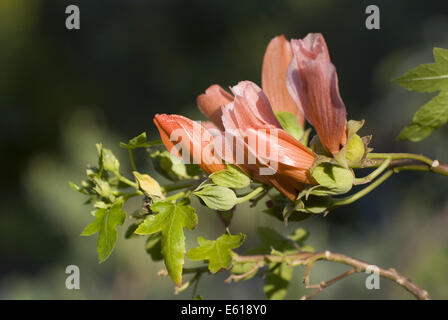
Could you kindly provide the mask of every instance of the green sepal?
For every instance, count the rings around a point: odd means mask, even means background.
[[[282,111],[278,112],[273,112],[280,123],[283,129],[296,139],[299,140],[303,137],[304,130],[299,124],[295,115],[290,112],[285,111]]]

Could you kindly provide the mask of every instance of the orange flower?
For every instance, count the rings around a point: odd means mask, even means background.
[[[263,61],[262,74],[262,87],[268,99],[273,111],[277,112],[282,111],[286,111],[295,115],[299,124],[304,128],[304,118],[302,108],[293,100],[288,91],[286,84],[286,76],[288,67],[293,58],[293,54],[290,44],[282,34],[271,40],[266,49]],[[200,111],[221,130],[225,130],[222,126],[221,119],[222,114],[221,107],[233,101],[234,97],[220,86],[216,84],[209,87],[206,91],[197,98],[197,104]]]
[[[296,102],[303,110],[306,119],[315,129],[324,148],[333,155],[338,153],[342,147],[346,144],[346,109],[339,93],[338,80],[336,70],[330,59],[326,43],[321,34],[309,34],[303,39],[295,40],[291,40],[292,50],[294,54],[294,58],[290,64],[287,75],[287,86],[291,95]]]
[[[281,128],[263,91],[255,83],[244,81],[231,88],[235,96],[234,101],[222,107],[222,122],[225,129],[225,141],[226,147],[236,145],[236,150],[222,149],[217,153],[228,162],[237,164],[252,177],[257,180],[275,187],[293,201],[297,198],[298,192],[304,188],[306,184],[312,184],[313,180],[310,176],[309,170],[315,161],[315,154]],[[238,148],[243,149],[244,162],[238,156]]]
[[[274,112],[285,111],[289,112],[295,115],[299,124],[304,128],[304,117],[302,109],[294,101],[288,92],[286,84],[286,76],[288,67],[293,58],[293,54],[290,43],[286,39],[283,34],[272,39],[268,45],[263,59],[262,76],[262,87],[270,102]]]
[[[162,140],[166,148],[174,155],[183,159],[188,163],[194,163],[198,164],[209,174],[225,169],[226,167],[222,160],[214,155],[214,138],[206,128],[200,124],[180,115],[176,115],[156,114],[154,120],[159,132]]]
[[[244,81],[231,88],[232,95],[217,84],[213,85],[197,98],[198,109],[210,120],[201,126],[200,138],[191,136],[193,121],[180,116],[157,115],[155,121],[166,147],[171,150],[174,145],[170,136],[173,130],[181,128],[188,138],[182,138],[181,145],[188,145],[192,151],[188,156],[199,163],[208,174],[225,168],[224,162],[237,165],[253,178],[275,187],[293,201],[304,187],[315,182],[309,172],[317,155],[283,130],[273,112],[286,111],[294,114],[299,124],[303,127],[305,118],[315,129],[324,148],[333,155],[337,154],[347,141],[346,130],[346,109],[339,92],[336,70],[330,59],[326,43],[321,34],[309,34],[303,39],[287,41],[283,35],[273,38],[267,47],[263,61],[262,84],[265,93],[255,84],[249,81]],[[195,154],[205,146],[207,151]]]

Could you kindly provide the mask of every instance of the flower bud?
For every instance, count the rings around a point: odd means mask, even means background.
[[[363,141],[359,135],[355,134],[353,134],[353,135],[350,139],[345,147],[346,149],[346,155],[347,163],[349,166],[353,166],[359,164],[363,157],[365,153],[365,146]]]

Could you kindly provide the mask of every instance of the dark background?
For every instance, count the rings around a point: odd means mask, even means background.
[[[85,164],[96,162],[95,142],[101,142],[119,156],[126,175],[130,174],[126,152],[119,149],[119,142],[127,140],[145,130],[153,138],[158,137],[152,118],[155,113],[180,113],[196,119],[202,119],[195,106],[195,98],[214,82],[227,88],[241,80],[252,80],[260,85],[262,59],[266,45],[275,35],[284,34],[289,38],[301,38],[310,32],[321,32],[326,39],[332,60],[337,67],[341,92],[350,119],[367,119],[361,134],[373,134],[373,145],[378,152],[413,152],[448,161],[447,128],[440,129],[427,139],[418,143],[397,142],[395,138],[403,127],[411,121],[413,112],[432,96],[407,92],[390,81],[420,63],[432,62],[432,47],[448,48],[448,1],[354,1],[348,0],[278,1],[72,1],[2,0],[0,4],[0,131],[1,151],[0,232],[0,298],[16,299],[129,298],[190,298],[190,291],[174,296],[171,281],[156,274],[164,264],[153,263],[144,251],[142,240],[123,240],[124,227],[120,229],[117,247],[109,260],[100,266],[96,260],[96,237],[83,238],[78,235],[85,225],[91,221],[90,208],[82,205],[84,198],[70,189],[68,180],[79,182],[84,176]],[[393,266],[427,290],[433,298],[448,299],[448,207],[446,178],[430,174],[405,172],[395,176],[382,187],[355,204],[335,211],[326,217],[315,217],[302,223],[291,223],[287,228],[258,210],[243,208],[236,212],[231,231],[247,233],[246,249],[257,243],[255,231],[258,226],[270,225],[283,233],[301,225],[311,232],[310,244],[319,250],[327,249],[347,254],[386,267]],[[327,289],[315,298],[365,299],[412,298],[407,292],[383,279],[380,290],[366,290],[364,284],[366,275],[360,273]],[[225,274],[202,279],[198,290],[205,299],[263,298],[261,277],[256,277],[248,282],[230,285],[222,283]],[[223,230],[216,216],[205,210],[199,212],[201,233],[214,238]],[[65,288],[65,266],[77,264],[81,271],[81,290],[71,291]],[[378,4],[381,14],[381,30],[365,29],[365,9],[368,4]],[[65,29],[65,7],[70,4],[78,5],[81,12],[81,30]],[[345,268],[323,262],[313,271],[312,282],[328,279]],[[286,298],[295,299],[304,293],[300,280],[304,270],[298,269]],[[148,156],[142,151],[137,158],[139,169],[152,173]],[[194,246],[198,231],[187,233],[188,247]],[[141,204],[136,201],[128,206],[129,212]]]

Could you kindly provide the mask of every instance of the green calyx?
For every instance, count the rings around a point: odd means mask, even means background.
[[[360,163],[364,156],[365,155],[366,147],[363,140],[362,139],[358,134],[354,134],[345,146],[346,150],[345,158],[346,158],[348,166],[351,167]]]

